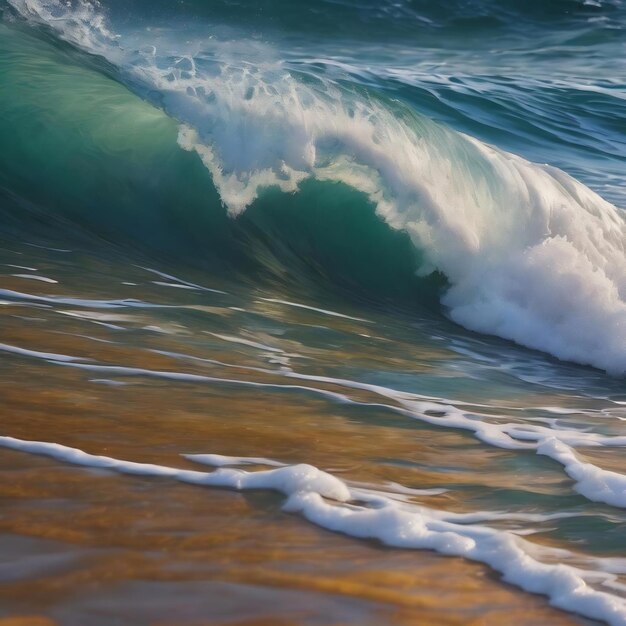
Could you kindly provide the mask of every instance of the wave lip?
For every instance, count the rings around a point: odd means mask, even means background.
[[[535,164],[432,122],[399,103],[355,87],[340,86],[321,76],[296,74],[265,49],[244,43],[212,41],[202,54],[158,50],[150,34],[116,35],[96,3],[80,0],[68,5],[57,0],[8,0],[23,18],[52,30],[58,36],[88,52],[101,55],[114,65],[124,83],[180,122],[179,143],[183,149],[196,152],[210,172],[222,201],[232,216],[240,215],[268,186],[294,193],[305,179],[344,183],[364,193],[375,206],[377,213],[391,228],[407,232],[424,261],[419,271],[424,276],[437,269],[447,277],[450,287],[441,300],[452,320],[470,329],[506,338],[565,360],[596,367],[618,376],[626,375],[626,222],[619,210],[582,184],[554,167]]]

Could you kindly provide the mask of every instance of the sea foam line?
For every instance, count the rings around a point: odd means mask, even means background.
[[[218,469],[207,472],[123,460],[90,454],[78,449],[54,443],[30,441],[0,436],[0,446],[27,453],[49,456],[57,460],[85,467],[107,469],[124,474],[169,478],[193,485],[228,488],[237,490],[266,489],[278,491],[288,497],[282,507],[284,511],[297,513],[321,527],[357,538],[376,539],[391,547],[431,550],[484,563],[502,574],[503,580],[526,591],[547,596],[551,605],[589,618],[602,620],[613,626],[624,626],[626,622],[626,599],[595,588],[591,584],[604,585],[609,589],[623,590],[613,573],[590,571],[563,564],[542,563],[530,555],[539,551],[537,546],[511,532],[485,526],[457,523],[465,516],[436,510],[420,505],[399,502],[363,488],[354,488],[330,474],[308,464],[286,465],[267,470],[247,471],[226,466],[265,463],[281,465],[268,459],[228,457],[207,455],[187,455],[189,460],[218,465]]]
[[[424,399],[414,394],[402,392],[385,387],[338,378],[300,374],[290,371],[246,367],[242,368],[294,379],[331,384],[347,388],[368,391],[396,402],[399,406],[389,404],[357,401],[344,394],[312,386],[261,382],[171,371],[154,370],[134,367],[86,363],[75,357],[28,350],[0,343],[0,349],[22,356],[43,359],[50,363],[113,376],[140,376],[192,383],[205,383],[312,394],[340,404],[387,410],[434,426],[470,431],[479,441],[498,448],[520,451],[532,451],[549,457],[563,466],[566,473],[574,482],[575,490],[590,501],[599,502],[620,508],[626,508],[626,475],[603,469],[590,463],[580,462],[573,449],[577,446],[604,447],[626,447],[626,436],[608,436],[592,433],[550,428],[536,424],[498,423],[484,421],[488,416],[465,412],[452,405]],[[233,367],[239,367],[206,359],[210,363]]]
[[[549,457],[563,466],[566,473],[575,483],[575,490],[587,499],[626,509],[626,475],[600,468],[590,463],[580,462],[574,451],[574,447],[626,447],[626,436],[610,436],[561,428],[557,429],[535,424],[521,423],[497,423],[486,421],[489,415],[465,412],[453,405],[407,392],[403,392],[387,387],[332,377],[303,374],[283,369],[279,370],[235,365],[213,360],[187,356],[179,353],[155,351],[165,355],[227,367],[249,370],[286,378],[335,385],[345,388],[366,391],[396,402],[399,406],[384,403],[378,404],[359,402],[340,394],[341,402],[370,407],[376,406],[437,427],[453,428],[470,432],[483,443],[504,449],[535,452]],[[68,363],[75,368],[81,364]],[[324,390],[317,390],[326,393],[334,393]],[[317,388],[308,387],[309,392]]]

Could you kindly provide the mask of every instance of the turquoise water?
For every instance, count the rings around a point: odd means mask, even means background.
[[[405,550],[430,550],[484,564],[504,581],[572,614],[615,624],[626,623],[625,566],[626,438],[626,198],[623,182],[626,160],[626,9],[621,2],[454,2],[443,7],[429,2],[158,2],[7,0],[0,3],[0,110],[1,362],[7,396],[0,442],[10,449],[3,473],[41,453],[60,461],[144,476],[147,489],[158,489],[159,480],[282,491],[288,510],[357,544],[365,538]],[[171,453],[236,455],[225,466],[288,464],[281,473],[219,479],[182,473],[141,419],[144,403],[158,410]],[[31,395],[38,403],[67,394],[70,414],[54,404],[44,429],[19,398]],[[37,608],[53,619],[93,620],[95,608],[71,603]],[[220,419],[216,440],[208,441],[204,413]],[[489,611],[475,606],[457,622]],[[105,405],[116,426],[98,420]],[[511,612],[513,623],[525,623],[524,610]],[[340,568],[329,554],[328,567],[341,579]],[[17,522],[7,522],[1,532],[14,534]],[[430,619],[445,620],[443,603]],[[152,469],[125,462],[152,462]]]

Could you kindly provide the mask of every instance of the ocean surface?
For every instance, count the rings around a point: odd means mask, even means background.
[[[179,0],[0,0],[0,624],[83,626],[316,625],[626,625],[626,4],[620,0]]]

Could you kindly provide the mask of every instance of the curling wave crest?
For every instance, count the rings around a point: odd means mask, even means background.
[[[88,52],[103,56],[115,67],[123,83],[180,122],[179,143],[184,150],[195,151],[211,173],[224,205],[234,217],[246,209],[268,187],[294,193],[305,179],[342,182],[368,195],[378,214],[390,227],[407,232],[425,259],[418,272],[423,276],[437,270],[446,275],[450,285],[441,300],[450,318],[469,329],[505,338],[563,359],[600,368],[618,376],[626,374],[626,223],[623,212],[565,173],[547,165],[534,164],[429,120],[405,105],[372,90],[349,86],[275,59],[272,51],[261,45],[210,38],[189,41],[182,49],[148,32],[116,32],[98,5],[85,0],[66,4],[57,0],[8,0],[18,15]]]

